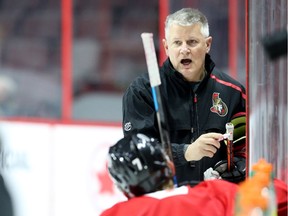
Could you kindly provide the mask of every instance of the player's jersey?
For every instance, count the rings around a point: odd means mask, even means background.
[[[220,180],[203,181],[194,187],[186,186],[182,186],[178,188],[151,193],[140,197],[136,197],[126,201],[117,204],[103,212],[100,216],[125,216],[129,215],[134,216],[185,216],[201,216],[207,216],[211,215],[216,216],[229,216],[233,215],[235,198],[238,186],[235,184]]]
[[[278,216],[287,216],[288,214],[288,209],[287,211],[288,205],[288,188],[287,184],[283,181],[278,179],[274,179],[274,186],[277,199]]]

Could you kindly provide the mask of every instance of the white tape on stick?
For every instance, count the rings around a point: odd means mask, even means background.
[[[160,77],[158,64],[156,55],[154,43],[153,38],[153,34],[151,33],[142,33],[141,36],[143,43],[146,59],[149,76],[151,87],[159,86],[161,83]]]

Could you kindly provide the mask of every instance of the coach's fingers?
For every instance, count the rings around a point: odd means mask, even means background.
[[[220,148],[220,142],[218,141],[222,136],[222,134],[216,133],[208,133],[200,136],[196,141],[189,145],[185,153],[184,152],[184,156],[187,161],[198,160],[199,160],[206,156],[211,158],[216,153],[218,148]]]
[[[223,134],[219,133],[215,133],[211,132],[213,133],[208,133],[204,134],[199,137],[201,140],[201,138],[205,139],[203,141],[204,143],[212,145],[216,147],[216,148],[220,148],[220,141],[223,140]]]

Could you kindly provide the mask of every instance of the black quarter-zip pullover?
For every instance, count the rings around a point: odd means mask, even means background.
[[[227,158],[225,143],[222,143],[220,149],[218,149],[213,158],[205,157],[198,161],[187,162],[184,157],[184,153],[183,149],[186,144],[191,144],[201,135],[208,132],[213,132],[226,133],[225,124],[230,121],[233,116],[241,112],[245,112],[246,95],[244,86],[226,74],[217,70],[214,63],[207,53],[205,61],[205,67],[207,74],[201,82],[197,83],[188,82],[184,79],[183,75],[174,69],[171,64],[168,58],[160,68],[162,98],[165,109],[172,146],[173,158],[176,168],[177,181],[179,185],[194,182],[196,183],[203,180],[203,174],[208,168],[212,167],[219,161]],[[123,97],[123,126],[124,136],[139,132],[160,139],[156,114],[154,106],[148,73],[141,75],[132,82],[127,89]],[[245,143],[243,146],[235,148],[238,152],[234,151],[234,155],[245,157],[244,153]]]

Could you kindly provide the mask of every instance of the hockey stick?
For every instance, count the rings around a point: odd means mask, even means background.
[[[233,164],[233,136],[234,126],[233,124],[229,122],[230,123],[226,123],[225,128],[226,126],[226,134],[229,134],[227,138],[227,168],[228,172],[230,172],[232,168]]]
[[[164,147],[165,150],[171,161],[173,161],[169,132],[168,128],[168,124],[166,120],[165,114],[161,97],[161,93],[160,88],[161,82],[157,60],[155,50],[153,38],[153,34],[151,33],[142,33],[141,35],[143,43],[148,71],[150,83],[151,86],[154,105],[157,117],[158,124],[160,135],[161,142]]]

